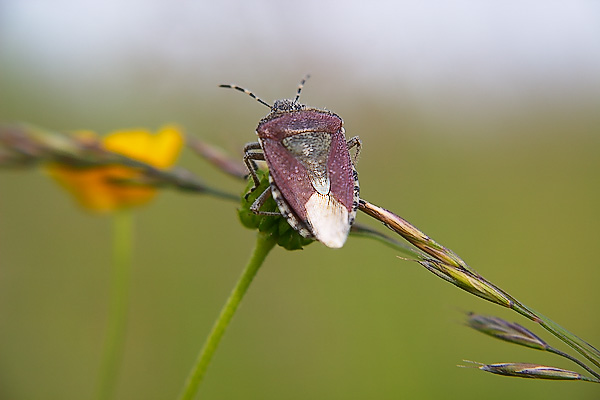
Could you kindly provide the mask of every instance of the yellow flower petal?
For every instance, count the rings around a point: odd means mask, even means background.
[[[172,165],[175,161],[183,145],[183,137],[179,130],[176,126],[165,126],[156,134],[152,134],[145,130],[141,129],[130,131],[117,131],[108,135],[103,138],[103,145],[107,150],[112,151],[149,164],[158,168],[166,168]]]
[[[117,182],[135,179],[139,177],[139,171],[122,165],[81,168],[59,163],[53,163],[47,166],[47,170],[53,178],[75,197],[78,202],[87,209],[99,212],[108,212],[118,209],[136,206],[146,203],[156,195],[156,188],[147,186],[120,184]],[[169,167],[174,163],[183,145],[183,137],[176,126],[165,126],[156,135],[141,129],[126,131],[117,131],[103,137],[102,144],[105,149],[115,152],[162,169]],[[78,132],[82,139],[91,139],[90,132]]]

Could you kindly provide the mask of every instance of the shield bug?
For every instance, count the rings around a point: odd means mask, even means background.
[[[270,215],[282,215],[292,227],[304,237],[317,239],[329,247],[340,248],[345,242],[356,215],[359,198],[358,175],[354,165],[360,152],[361,142],[357,136],[346,141],[342,119],[333,112],[310,107],[298,102],[306,77],[299,85],[295,99],[276,100],[272,106],[248,90],[236,85],[219,85],[243,92],[270,108],[270,113],[260,121],[256,130],[259,142],[247,144],[244,149],[244,161],[254,181],[254,187],[251,192],[259,186],[256,161],[265,161],[268,167],[270,187],[260,194],[250,208],[255,214]],[[269,196],[273,197],[281,213],[260,211],[261,207]],[[349,149],[356,148],[355,156],[351,158]]]

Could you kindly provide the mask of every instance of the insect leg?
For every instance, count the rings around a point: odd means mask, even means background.
[[[281,216],[281,212],[276,212],[260,211],[260,209],[272,194],[270,185],[263,193],[261,193],[250,207],[251,211],[256,214],[268,216]]]
[[[353,158],[353,164],[357,163],[360,152],[361,151],[362,143],[358,136],[353,137],[347,141],[347,149],[349,150],[353,148],[354,147],[356,147],[356,151]]]
[[[251,175],[254,182],[254,186],[251,190],[251,193],[260,183],[259,179],[256,173],[258,167],[255,162],[255,160],[263,161],[265,160],[263,152],[254,152],[253,150],[262,150],[260,143],[256,142],[245,144],[244,151],[244,157],[243,159],[246,166]]]

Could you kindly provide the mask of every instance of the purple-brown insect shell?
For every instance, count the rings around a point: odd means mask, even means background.
[[[305,237],[313,237],[330,247],[342,247],[355,217],[359,198],[359,189],[356,171],[349,153],[349,147],[357,146],[357,157],[361,142],[356,137],[347,142],[345,138],[342,119],[333,112],[311,108],[290,100],[280,100],[275,103],[270,114],[260,121],[256,131],[259,139],[260,147],[253,144],[247,146],[246,163],[251,171],[256,166],[252,160],[265,160],[270,172],[271,193],[281,212],[293,228]],[[253,211],[261,213],[258,209],[269,193],[260,196]],[[262,154],[249,151],[260,149],[264,150]]]

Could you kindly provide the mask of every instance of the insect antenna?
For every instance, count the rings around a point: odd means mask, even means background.
[[[294,103],[297,103],[300,97],[301,92],[306,82],[310,77],[310,76],[308,73],[301,81],[298,87],[296,96],[294,100]]]
[[[245,93],[256,100],[260,103],[270,108],[271,109],[273,109],[273,106],[269,104],[255,95],[254,93],[246,89],[236,85],[228,84],[222,84],[218,86],[224,88],[229,88],[237,90],[241,92]],[[298,94],[299,96],[299,91]]]

